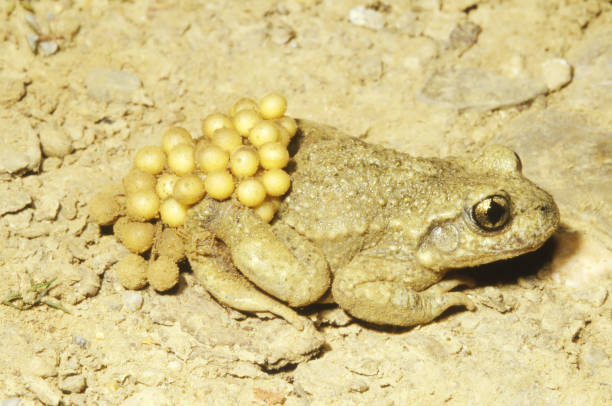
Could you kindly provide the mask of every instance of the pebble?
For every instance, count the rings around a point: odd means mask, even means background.
[[[128,291],[123,293],[122,297],[122,301],[126,309],[130,311],[136,311],[141,308],[143,303],[143,299],[142,295],[138,292]]]
[[[508,78],[482,68],[461,68],[435,72],[428,80],[418,96],[421,101],[437,105],[463,110],[485,111],[518,105],[534,99],[536,97],[547,92],[547,88],[540,82],[526,78]]]
[[[573,69],[568,61],[562,58],[552,58],[545,61],[541,64],[541,68],[543,79],[549,91],[554,91],[558,90],[569,83],[572,79],[573,75]]]
[[[114,69],[97,67],[89,70],[86,79],[86,85],[89,96],[96,100],[104,102],[118,101],[129,102],[133,95],[141,86],[141,80],[135,73]]]
[[[9,398],[1,401],[0,406],[18,406],[21,401],[21,399],[19,398]]]
[[[27,193],[23,191],[15,190],[11,188],[5,188],[4,186],[0,188],[0,216],[9,213],[14,213],[21,210],[32,202],[31,196]]]
[[[358,26],[362,26],[376,31],[382,29],[385,24],[385,18],[383,14],[375,10],[367,8],[363,6],[356,6],[349,11],[348,20],[353,24]]]
[[[34,376],[29,375],[25,375],[23,378],[25,384],[28,390],[30,390],[40,401],[46,405],[53,406],[59,405],[61,398],[61,392],[52,386],[41,378]]]
[[[138,406],[142,405],[155,406],[166,406],[171,404],[171,403],[164,393],[162,389],[156,388],[144,388],[144,389],[132,395],[123,402],[120,406]]]
[[[88,343],[87,340],[83,337],[78,335],[74,335],[76,336],[73,336],[73,343],[82,348],[86,348]]]
[[[59,202],[56,198],[48,195],[42,195],[39,200],[35,202],[35,214],[34,218],[38,221],[45,220],[54,220],[57,216],[60,207]]]
[[[53,157],[62,158],[71,153],[73,149],[71,138],[58,126],[52,123],[43,123],[38,127],[40,141],[43,153],[48,157]]]
[[[0,78],[0,106],[9,107],[14,104],[18,102],[26,93],[24,80],[20,79],[11,77],[7,77],[3,74],[4,77]]]
[[[59,47],[57,43],[53,41],[40,41],[38,44],[44,56],[48,56],[52,55],[58,51]]]
[[[59,384],[59,388],[63,391],[69,393],[82,393],[86,389],[87,385],[85,379],[82,375],[70,375],[72,376],[67,376],[60,380]]]
[[[10,118],[0,118],[0,146],[0,176],[5,173],[12,174],[17,174],[28,171],[34,171],[38,170],[42,158],[39,140],[35,132],[29,124],[30,120],[24,117],[12,117]]]

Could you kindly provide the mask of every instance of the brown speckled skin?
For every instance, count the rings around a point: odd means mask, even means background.
[[[515,256],[536,249],[544,243],[556,229],[559,219],[558,210],[551,196],[521,175],[519,158],[511,151],[501,146],[490,147],[476,160],[417,158],[343,135],[334,128],[300,120],[300,132],[291,143],[292,160],[287,168],[292,178],[292,186],[271,225],[264,223],[251,211],[232,200],[221,202],[205,199],[190,211],[187,229],[197,241],[199,233],[212,233],[228,247],[235,269],[224,260],[223,264],[193,248],[188,255],[196,274],[211,293],[222,302],[244,311],[269,311],[280,315],[301,329],[305,321],[281,302],[296,307],[316,302],[331,288],[331,295],[326,295],[355,317],[375,323],[407,326],[430,322],[450,306],[464,305],[471,309],[475,306],[464,293],[447,291],[469,280],[442,279],[447,271],[453,268],[477,265]],[[471,209],[476,204],[491,195],[502,196],[509,201],[509,220],[497,231],[485,231],[472,219]]]

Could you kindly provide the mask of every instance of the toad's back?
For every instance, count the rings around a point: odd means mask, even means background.
[[[411,206],[404,201],[422,193],[422,188],[438,176],[445,166],[444,161],[418,158],[392,150],[366,143],[358,139],[344,135],[334,128],[301,120],[300,125],[301,133],[296,136],[290,147],[293,159],[288,168],[292,178],[291,191],[284,200],[277,217],[314,242],[333,247],[335,240],[342,240],[343,251],[351,251],[359,249],[370,240],[376,239],[379,231],[385,228],[389,210],[403,201],[402,207]]]

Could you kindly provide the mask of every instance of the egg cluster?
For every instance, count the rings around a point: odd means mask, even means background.
[[[149,284],[157,290],[163,291],[172,288],[178,280],[178,269],[176,262],[184,258],[184,251],[177,227],[182,226],[186,220],[188,208],[197,203],[206,195],[218,200],[224,200],[232,197],[252,209],[267,222],[271,221],[280,205],[280,197],[290,188],[290,176],[283,169],[289,161],[288,145],[297,130],[296,120],[285,115],[287,103],[282,95],[272,93],[261,99],[259,103],[249,98],[243,98],[234,103],[228,114],[212,113],[202,120],[202,136],[195,138],[183,127],[171,127],[162,134],[161,146],[145,146],[136,152],[133,167],[123,179],[123,191],[97,194],[90,202],[90,212],[95,221],[102,225],[114,224],[113,231],[118,239],[133,253],[117,264],[117,274],[122,285],[129,289],[139,289]],[[151,249],[151,258],[148,262],[140,255]]]
[[[283,169],[289,161],[287,146],[297,129],[295,120],[284,115],[287,105],[285,98],[278,94],[273,93],[264,97],[259,104],[248,98],[241,99],[234,104],[228,114],[216,113],[208,115],[202,122],[202,137],[194,140],[186,129],[174,126],[163,133],[161,147],[147,146],[140,149],[134,159],[134,169],[123,179],[127,197],[127,215],[136,220],[150,220],[158,215],[165,224],[175,227],[184,224],[188,207],[200,201],[206,193],[216,200],[224,200],[234,195],[244,205],[252,208],[269,223],[278,207],[278,198],[288,191],[290,184],[290,177]]]

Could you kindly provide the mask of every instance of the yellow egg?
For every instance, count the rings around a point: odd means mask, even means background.
[[[146,190],[154,188],[156,183],[155,178],[152,174],[149,173],[133,167],[123,179],[123,184],[126,195],[140,190]]]
[[[283,127],[279,125],[278,125],[280,132],[279,141],[284,147],[288,147],[291,141],[291,136],[290,136],[288,131]]]
[[[164,167],[166,159],[166,155],[161,147],[153,146],[145,146],[140,149],[135,156],[134,161],[135,167],[144,171],[152,174],[156,174],[162,171]]]
[[[185,256],[185,252],[184,241],[174,229],[170,228],[165,228],[156,240],[156,245],[157,253],[161,256],[163,255],[168,257],[175,262],[182,260]]]
[[[252,110],[258,112],[259,108],[258,104],[253,100],[249,98],[242,98],[235,103],[234,103],[230,110],[230,114],[232,117],[234,116],[239,112],[243,110]]]
[[[132,290],[143,289],[147,284],[146,271],[147,267],[147,263],[145,259],[139,255],[132,253],[120,260],[114,267],[116,276],[123,287]]]
[[[126,200],[126,213],[132,218],[136,220],[149,220],[153,218],[158,214],[160,203],[159,198],[153,189],[144,189],[146,190],[141,190],[128,194]]]
[[[269,223],[273,218],[277,211],[280,205],[280,203],[277,198],[266,198],[263,203],[258,206],[254,209],[255,213],[261,217],[265,221]]]
[[[115,224],[112,231],[122,244],[132,252],[137,253],[141,253],[146,251],[151,247],[155,233],[155,226],[152,224],[133,221],[129,221],[126,217],[121,217]]]
[[[229,153],[216,145],[210,144],[201,149],[196,157],[197,164],[201,171],[205,173],[209,173],[214,171],[226,169],[229,162],[230,157]]]
[[[277,169],[282,168],[286,166],[289,160],[289,154],[286,147],[279,142],[270,142],[260,146],[258,151],[259,155],[260,161],[261,166],[266,169]]]
[[[195,169],[195,161],[194,146],[187,144],[179,144],[170,151],[168,155],[168,167],[178,175],[182,175],[190,173]]]
[[[173,288],[178,283],[179,277],[179,270],[177,265],[169,257],[161,256],[149,263],[146,274],[150,286],[157,291],[163,292]]]
[[[249,109],[238,111],[233,118],[233,122],[236,129],[240,135],[244,137],[248,137],[250,131],[255,125],[263,120],[261,116],[257,111]]]
[[[173,192],[175,184],[179,178],[176,174],[164,173],[158,177],[156,186],[155,187],[156,192],[160,199],[165,199],[171,196]]]
[[[206,193],[215,199],[222,200],[226,199],[232,195],[234,188],[234,183],[232,175],[226,170],[218,170],[209,173],[206,177],[205,181],[205,185]]]
[[[204,183],[198,175],[186,175],[178,179],[174,187],[173,196],[178,202],[188,206],[196,203],[202,199],[205,193]]]
[[[264,172],[261,177],[261,180],[268,195],[278,197],[276,196],[281,196],[287,192],[291,184],[290,177],[286,172],[281,169],[272,169]]]
[[[202,122],[202,134],[209,138],[213,135],[214,131],[220,128],[234,128],[233,122],[227,115],[220,113],[213,113],[206,117]]]
[[[178,227],[184,224],[187,216],[187,207],[179,202],[173,198],[168,198],[161,203],[160,208],[160,216],[162,221],[166,224],[172,227]]]
[[[234,129],[224,128],[220,128],[215,131],[212,136],[212,143],[220,147],[224,150],[230,153],[234,150],[242,145],[242,138],[238,132]]]
[[[261,114],[264,119],[273,119],[282,117],[285,114],[287,106],[287,102],[285,98],[281,95],[277,93],[272,93],[267,95],[261,100],[259,105]]]
[[[170,127],[162,136],[162,148],[167,155],[173,148],[182,143],[193,144],[193,140],[191,136],[187,130],[181,127]]]
[[[277,119],[276,122],[288,131],[290,137],[293,137],[297,131],[298,125],[297,127],[297,122],[292,117],[286,116],[284,116]]]
[[[233,151],[230,158],[230,170],[235,176],[240,178],[245,177],[253,176],[256,172],[259,166],[259,156],[255,148],[248,146],[243,146]]]
[[[239,201],[243,204],[248,207],[254,207],[260,205],[264,200],[266,196],[266,192],[264,187],[262,183],[257,179],[249,178],[250,179],[245,179],[240,182],[237,188],[237,197]]]
[[[278,125],[271,121],[261,121],[254,126],[251,130],[249,134],[248,138],[252,145],[259,147],[265,143],[278,141],[280,137],[280,131]]]

